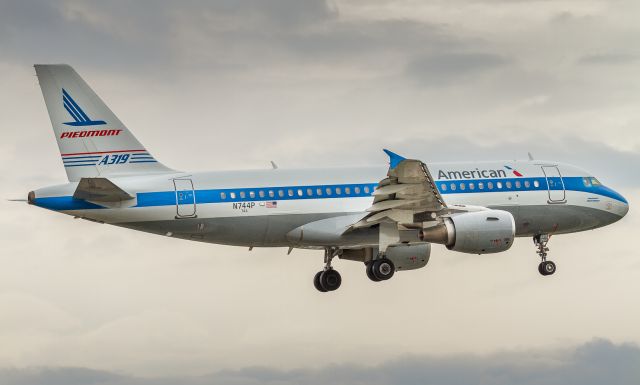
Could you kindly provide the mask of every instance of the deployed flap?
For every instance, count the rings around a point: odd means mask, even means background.
[[[380,181],[374,193],[374,201],[372,206],[366,210],[370,214],[352,226],[352,228],[367,227],[384,222],[395,222],[399,225],[407,227],[415,227],[415,222],[422,222],[421,218],[425,218],[425,214],[434,214],[439,215],[448,212],[448,208],[436,187],[434,180],[425,164],[419,160],[407,159],[388,150],[384,150],[390,157],[390,167],[386,178]],[[432,219],[436,216],[427,215]]]
[[[101,178],[82,178],[79,183],[75,191],[73,196],[75,199],[79,199],[96,202],[118,202],[132,199],[135,198],[106,178]]]

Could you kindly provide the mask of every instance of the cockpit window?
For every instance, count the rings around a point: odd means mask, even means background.
[[[589,179],[591,180],[591,184],[594,186],[600,186],[601,184],[596,178],[592,177]]]
[[[586,177],[583,178],[583,183],[585,186],[586,187],[591,187],[591,182],[590,178]]]

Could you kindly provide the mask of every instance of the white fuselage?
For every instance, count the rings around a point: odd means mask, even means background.
[[[293,170],[285,169],[190,173],[163,173],[144,176],[109,176],[112,182],[135,197],[130,201],[96,204],[72,198],[78,182],[36,190],[32,204],[82,218],[164,235],[205,242],[249,246],[284,246],[317,247],[327,246],[320,241],[316,244],[298,243],[290,235],[296,228],[327,218],[345,216],[354,221],[364,216],[372,203],[372,193],[378,182],[386,176],[387,166],[378,167]],[[544,233],[567,233],[587,230],[613,223],[626,214],[628,207],[626,200],[618,193],[602,185],[593,177],[580,169],[564,164],[536,161],[507,161],[470,163],[440,163],[427,165],[447,205],[472,205],[509,211],[515,219],[517,236],[527,236]],[[339,240],[332,238],[333,246],[353,247],[377,243],[377,232],[371,232]]]

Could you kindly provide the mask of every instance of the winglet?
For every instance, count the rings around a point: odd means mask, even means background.
[[[402,161],[407,159],[389,150],[385,149],[382,150],[389,156],[390,160],[390,168],[393,169]]]

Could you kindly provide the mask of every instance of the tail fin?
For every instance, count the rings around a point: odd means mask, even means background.
[[[171,172],[172,170],[158,162],[143,146],[96,94],[69,65],[34,65],[52,124],[62,159],[69,181],[78,181],[84,177],[113,176]]]

